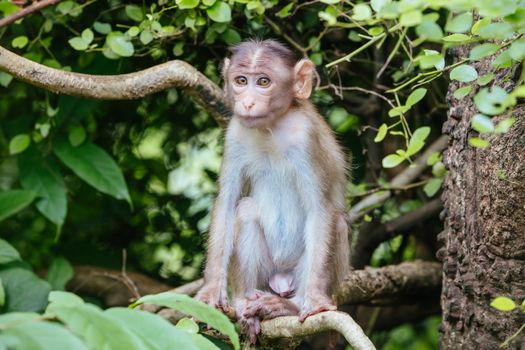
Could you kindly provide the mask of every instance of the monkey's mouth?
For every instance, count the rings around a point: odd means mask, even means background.
[[[265,118],[265,116],[263,115],[241,115],[242,119],[249,121],[253,121]]]

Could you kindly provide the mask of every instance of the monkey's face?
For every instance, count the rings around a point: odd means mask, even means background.
[[[293,77],[289,69],[280,71],[278,69],[261,66],[259,65],[252,68],[233,65],[228,71],[226,77],[226,91],[230,106],[235,116],[238,117],[243,125],[250,128],[266,127],[270,125],[281,116],[287,112],[291,105],[294,97],[292,90],[293,81]]]

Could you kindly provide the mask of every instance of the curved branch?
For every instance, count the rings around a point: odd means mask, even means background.
[[[344,336],[348,343],[356,350],[364,350],[375,349],[375,347],[365,334],[361,328],[348,314],[337,311],[330,311],[314,315],[308,318],[302,323],[298,322],[298,317],[293,316],[281,317],[261,323],[261,332],[259,339],[263,345],[274,339],[279,339],[291,337],[297,338],[301,338],[327,331],[336,331]]]
[[[0,47],[0,69],[29,84],[57,93],[104,100],[122,100],[137,99],[173,87],[182,88],[199,104],[214,117],[221,126],[225,126],[229,118],[229,111],[223,101],[223,92],[217,85],[188,63],[178,60],[168,62],[140,71],[133,73],[108,76],[100,76],[63,71],[48,67],[29,60]]]

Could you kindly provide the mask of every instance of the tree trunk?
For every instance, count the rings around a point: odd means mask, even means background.
[[[507,133],[490,137],[490,147],[483,149],[476,148],[468,144],[468,138],[479,136],[470,126],[472,116],[478,113],[471,98],[480,88],[474,83],[470,96],[459,100],[452,97],[452,92],[461,85],[453,81],[448,91],[449,115],[443,131],[449,135],[449,147],[444,156],[444,164],[449,170],[444,186],[443,198],[446,217],[445,222],[446,230],[439,236],[444,245],[437,255],[443,262],[443,289],[441,299],[443,318],[441,329],[441,349],[496,349],[525,323],[524,314],[518,309],[511,312],[502,312],[492,308],[489,303],[497,296],[508,296],[520,305],[525,297],[525,106],[519,105],[510,113],[516,118],[516,122]],[[517,68],[494,70],[490,64],[493,58],[474,64],[480,76],[489,73],[495,73],[493,83],[508,91],[513,88]],[[525,349],[525,333],[521,333],[511,341],[506,349]],[[466,58],[469,48],[459,48],[454,52],[457,59]],[[495,122],[504,119],[508,114],[493,118]]]

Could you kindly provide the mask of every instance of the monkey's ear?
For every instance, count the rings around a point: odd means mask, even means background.
[[[308,59],[302,59],[294,66],[294,96],[299,99],[307,99],[310,97],[312,90],[312,85],[313,71],[315,68],[313,63]]]
[[[225,58],[222,65],[221,73],[224,79],[226,78],[226,74],[230,65],[230,60],[229,58]]]

